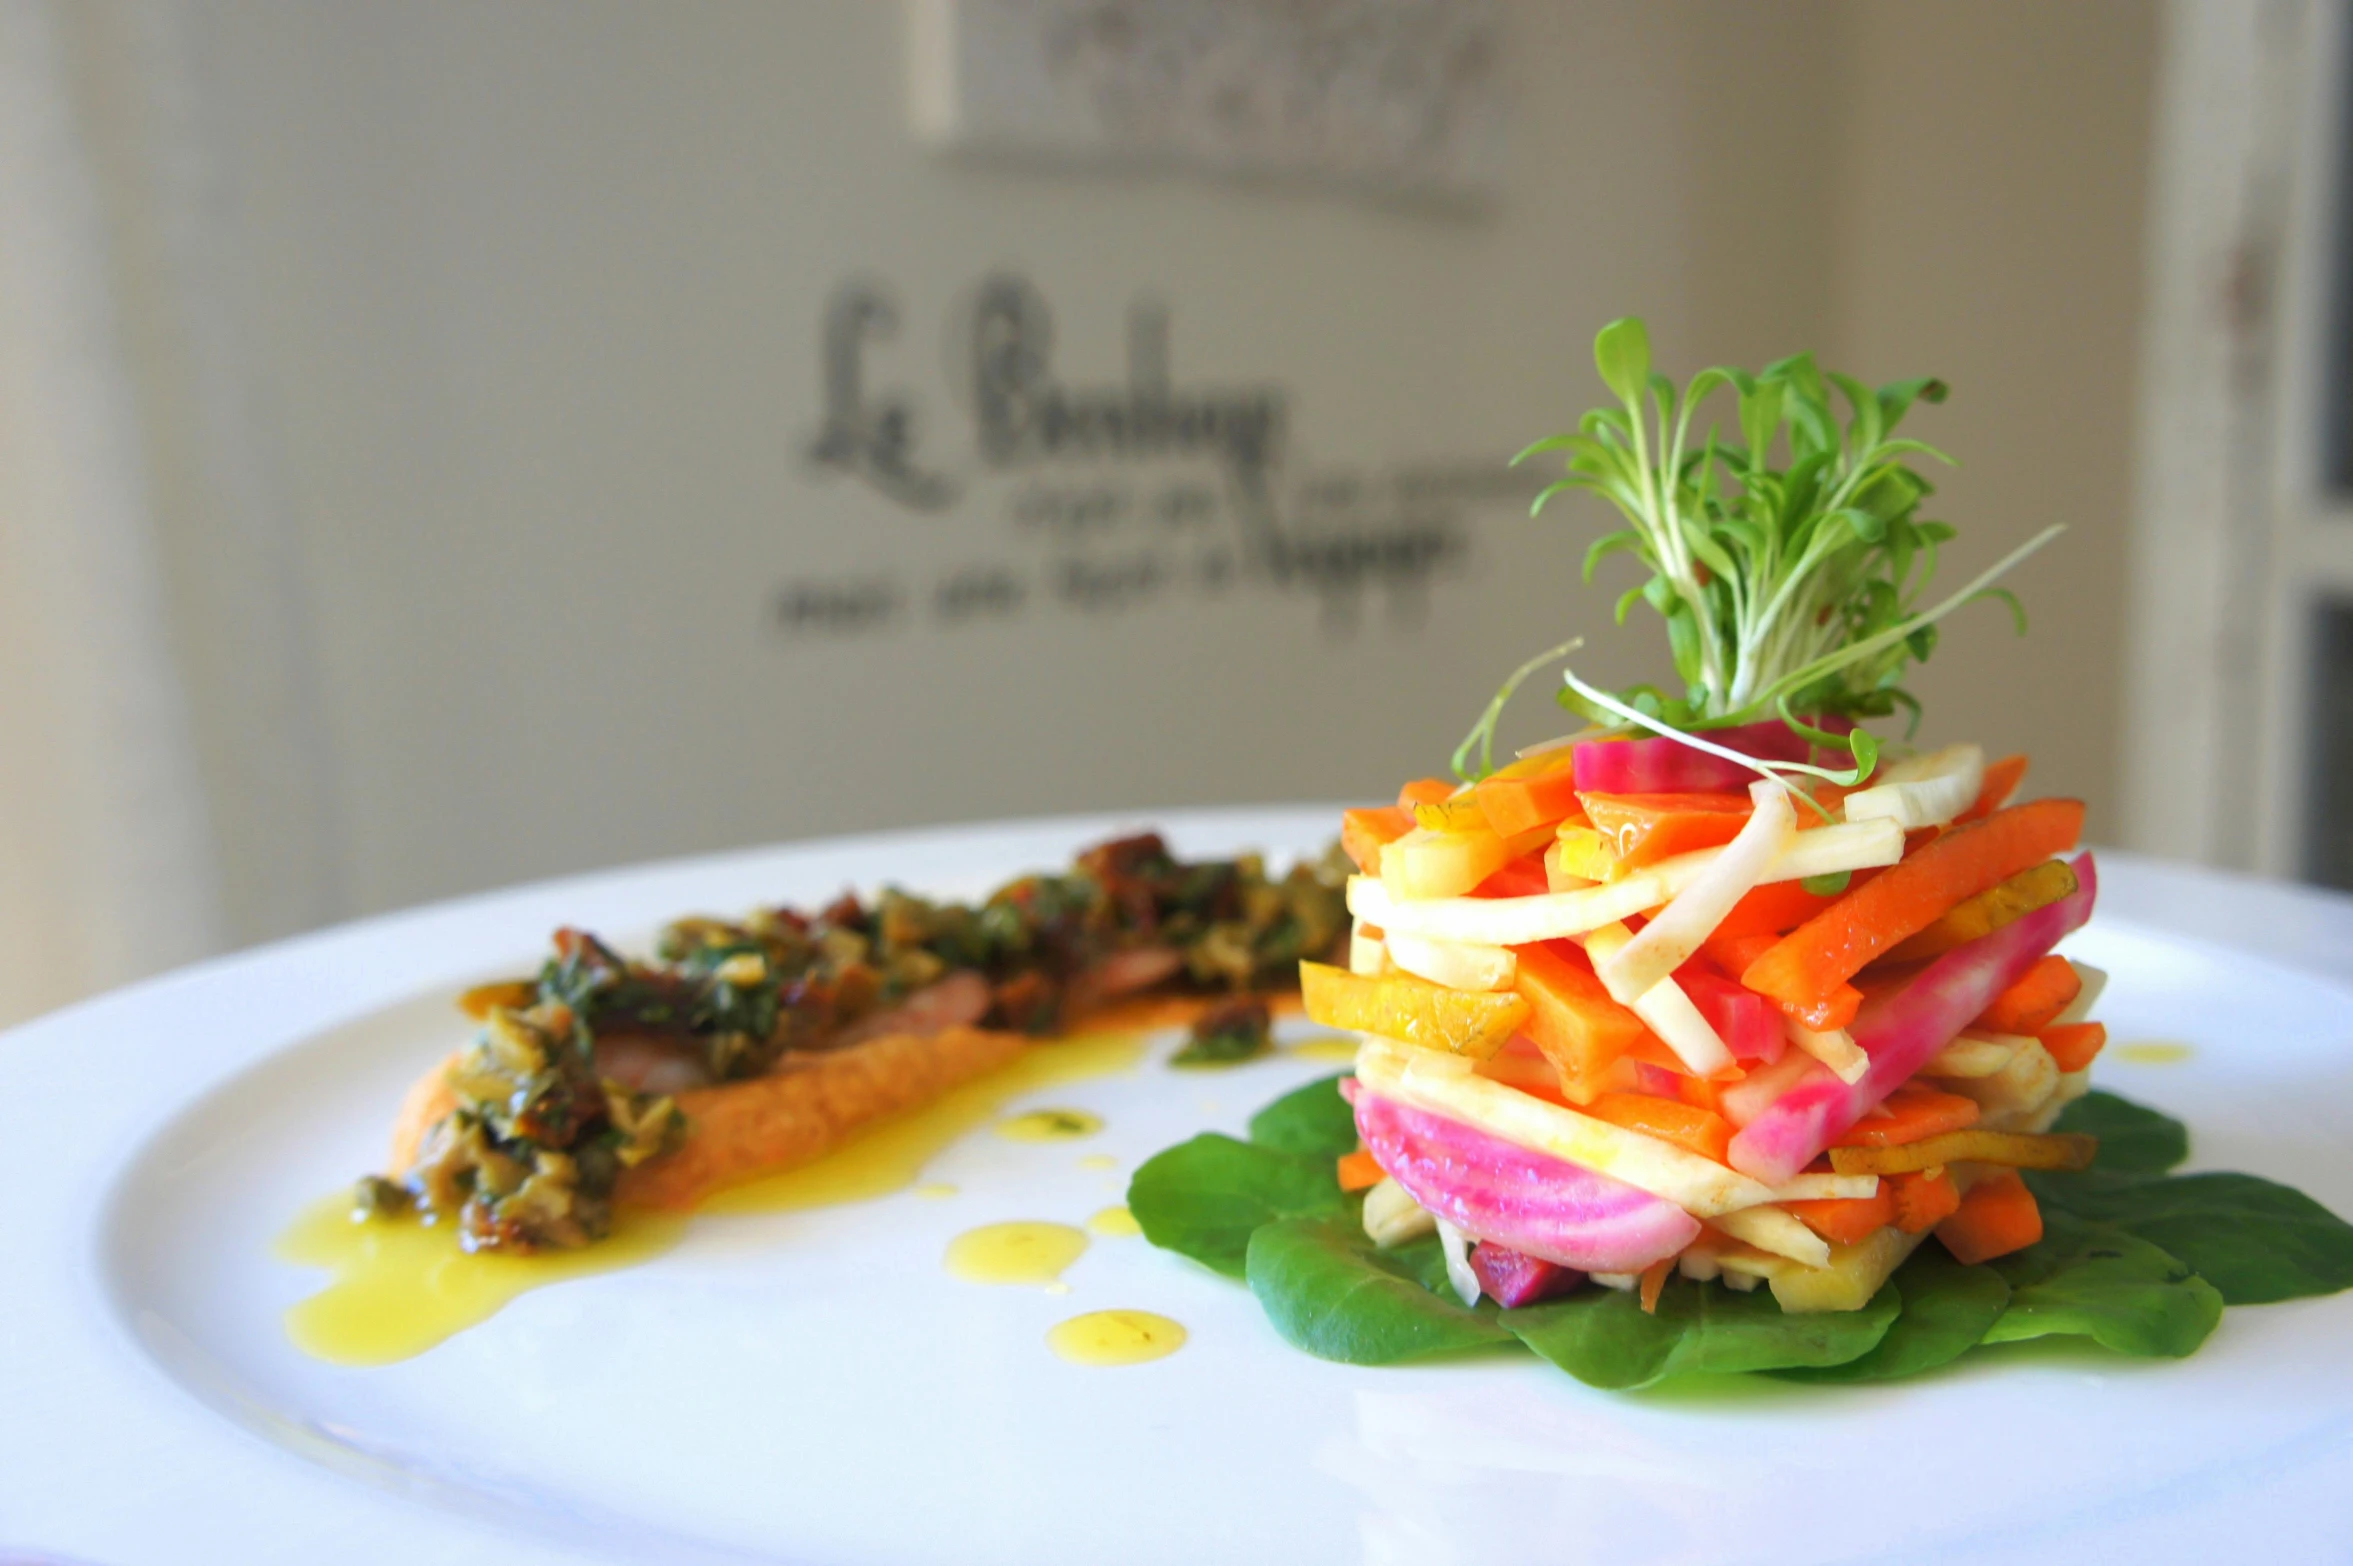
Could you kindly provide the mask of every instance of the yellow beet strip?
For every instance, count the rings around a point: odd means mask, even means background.
[[[2090,1166],[2097,1151],[2098,1137],[2081,1133],[2018,1133],[1973,1128],[1941,1134],[1903,1145],[1881,1148],[1834,1147],[1829,1154],[1835,1173],[1888,1175],[1926,1170],[1958,1162],[1973,1162],[2031,1169],[2078,1170]]]
[[[2054,859],[2030,868],[1956,905],[1931,924],[1889,950],[1881,960],[1897,964],[1926,961],[1991,933],[2028,913],[2073,894],[2077,889],[2077,879],[2068,863]]]
[[[1514,991],[1474,992],[1445,988],[1409,974],[1397,973],[1366,977],[1314,962],[1300,963],[1303,1006],[1311,1021],[1340,1030],[1364,1033],[1479,1061],[1494,1056],[1528,1018],[1529,1002]]]

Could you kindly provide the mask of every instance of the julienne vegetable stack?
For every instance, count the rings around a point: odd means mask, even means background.
[[[1909,405],[1943,396],[1934,381],[1869,390],[1797,358],[1760,372],[1704,371],[1684,393],[1651,372],[1640,322],[1603,331],[1596,364],[1622,404],[1533,449],[1567,451],[1567,487],[1603,494],[1630,525],[1596,541],[1586,567],[1626,551],[1652,573],[1625,597],[1661,614],[1685,693],[1598,690],[1566,671],[1560,699],[1594,726],[1495,769],[1493,731],[1513,688],[1575,642],[1522,666],[1455,756],[1457,779],[1409,783],[1394,806],[1345,813],[1354,932],[1348,968],[1301,965],[1308,1015],[1362,1037],[1353,1076],[1295,1093],[1253,1121],[1251,1140],[1198,1136],[1140,1168],[1129,1201],[1148,1238],[1247,1280],[1286,1339],[1324,1357],[1370,1364],[1515,1339],[1595,1385],[1630,1387],[1689,1370],[1766,1370],[1821,1379],[1886,1379],[1944,1364],[1980,1343],[2077,1333],[2129,1354],[2186,1355],[2211,1332],[2223,1309],[2353,1285],[2353,1230],[2301,1194],[2245,1175],[2167,1175],[2187,1154],[2186,1133],[2166,1118],[2087,1088],[2106,1031],[2087,1016],[2103,976],[2055,950],[2090,917],[2098,890],[2079,801],[2011,802],[2027,764],[1960,744],[1886,763],[1865,722],[1916,706],[1897,679],[1933,649],[1937,623],[2050,533],[1930,610],[1912,608],[1949,528],[1916,517],[1931,488],[1909,462],[1934,450],[1891,434]],[[1719,388],[1738,395],[1738,432],[1694,431],[1694,410]]]
[[[1346,838],[1369,873],[1350,887],[1358,928],[1350,972],[1306,965],[1302,987],[1311,1018],[1365,1035],[1351,1092],[1366,1153],[1341,1178],[1373,1182],[1369,1226],[1376,1240],[1434,1225],[1460,1272],[1460,1293],[1524,1306],[1591,1278],[1657,1300],[1670,1270],[1747,1289],[1767,1282],[1786,1311],[1859,1310],[1931,1228],[1962,1261],[1985,1262],[2040,1239],[2040,1213],[2018,1170],[2087,1166],[2092,1140],[2046,1129],[2084,1084],[2104,1032],[2078,1018],[2086,977],[2051,949],[2087,917],[2095,894],[2090,856],[2067,862],[2084,814],[2072,800],[1998,808],[2023,768],[2004,765],[1989,788],[1978,748],[1962,745],[1889,769],[1887,780],[1847,794],[1827,785],[1807,797],[1834,817],[1806,831],[1781,784],[1729,792],[1731,763],[1658,738],[1589,741],[1533,758],[1468,788],[1415,784],[1399,808],[1348,813]],[[1576,786],[1626,778],[1675,786],[1635,793]]]

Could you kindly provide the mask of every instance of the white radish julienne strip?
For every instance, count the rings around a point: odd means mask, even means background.
[[[1418,1205],[1394,1179],[1384,1179],[1368,1191],[1361,1211],[1365,1233],[1380,1247],[1389,1248],[1433,1231],[1435,1223],[1434,1216]]]
[[[1547,1102],[1470,1072],[1458,1057],[1368,1036],[1357,1054],[1357,1078],[1366,1089],[1417,1108],[1463,1122],[1500,1139],[1580,1165],[1677,1204],[1696,1217],[1706,1219],[1771,1201],[1774,1192],[1759,1182],[1673,1144]]]
[[[1958,744],[1892,764],[1883,773],[1884,780],[1845,797],[1844,812],[1848,822],[1890,818],[1908,831],[1947,824],[1974,803],[1983,785],[1984,755],[1976,744]]]
[[[1784,1018],[1784,1033],[1790,1043],[1828,1068],[1843,1082],[1850,1085],[1859,1080],[1869,1068],[1869,1057],[1855,1042],[1851,1034],[1843,1029],[1820,1031],[1809,1029],[1791,1019]]]
[[[1779,1206],[1762,1205],[1725,1214],[1712,1220],[1718,1228],[1756,1248],[1795,1260],[1811,1268],[1828,1267],[1831,1257],[1826,1241]]]
[[[1729,1048],[1672,977],[1662,978],[1631,1000],[1630,1008],[1677,1056],[1694,1076],[1710,1077],[1733,1064]],[[1636,938],[1620,922],[1589,932],[1580,938],[1598,971]]]
[[[1446,988],[1478,992],[1491,992],[1511,988],[1517,974],[1517,956],[1507,948],[1439,940],[1400,932],[1386,936],[1386,949],[1389,960],[1406,972]]]
[[[1735,837],[1625,945],[1595,968],[1614,999],[1626,1006],[1688,962],[1742,897],[1756,886],[1797,830],[1787,789],[1768,780],[1751,785],[1752,815]]]
[[[2018,1036],[1987,1034],[1974,1035],[1966,1031],[1931,1058],[1919,1074],[1941,1078],[1976,1078],[1993,1076],[2009,1065],[2024,1040]]]
[[[1496,946],[1516,946],[1580,935],[1664,904],[1698,879],[1724,850],[1714,847],[1674,857],[1620,879],[1580,889],[1514,898],[1446,898],[1419,900],[1393,896],[1377,878],[1356,876],[1347,884],[1350,912],[1385,931]],[[1903,829],[1890,820],[1827,825],[1791,837],[1758,881],[1764,884],[1894,864],[1903,856]]]
[[[1438,1219],[1435,1224],[1449,1280],[1465,1307],[1475,1307],[1481,1296],[1482,1288],[1477,1275],[1470,1265],[1468,1257],[1471,1242],[1464,1233],[1446,1220]]]
[[[1692,1075],[1703,1078],[1714,1076],[1734,1063],[1728,1046],[1672,977],[1658,981],[1635,1000],[1630,1009],[1671,1048]]]

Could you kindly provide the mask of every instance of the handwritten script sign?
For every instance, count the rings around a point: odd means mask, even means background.
[[[981,282],[955,347],[974,466],[960,473],[927,457],[912,397],[877,385],[873,361],[898,333],[901,313],[885,285],[865,278],[841,285],[827,307],[822,340],[823,423],[805,453],[815,469],[861,483],[907,512],[949,518],[970,505],[982,479],[992,479],[1015,550],[920,584],[891,569],[845,579],[789,581],[774,597],[775,625],[789,637],[875,634],[922,616],[944,627],[1014,616],[1041,602],[1088,613],[1121,612],[1176,595],[1259,591],[1310,599],[1335,627],[1354,624],[1361,599],[1376,588],[1409,609],[1435,578],[1460,569],[1471,555],[1470,509],[1494,502],[1525,504],[1535,486],[1491,457],[1373,469],[1323,467],[1293,474],[1286,463],[1292,396],[1274,381],[1192,385],[1172,375],[1167,311],[1148,301],[1129,310],[1126,380],[1115,384],[1075,385],[1056,373],[1053,313],[1040,290],[1020,275],[996,274]]]

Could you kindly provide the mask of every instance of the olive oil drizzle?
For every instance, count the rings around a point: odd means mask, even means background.
[[[409,1218],[353,1222],[349,1196],[338,1194],[305,1208],[274,1247],[279,1260],[329,1272],[326,1285],[286,1310],[287,1335],[301,1351],[333,1364],[376,1367],[412,1357],[495,1315],[515,1298],[537,1287],[629,1268],[669,1252],[685,1237],[687,1217],[624,1210],[611,1236],[591,1247],[525,1256],[464,1251],[451,1224],[426,1225]],[[745,1183],[717,1195],[701,1211],[713,1215],[804,1211],[876,1200],[915,1188],[932,1159],[958,1140],[1001,1116],[1007,1103],[1028,1093],[1133,1069],[1144,1057],[1146,1036],[1123,1031],[1039,1043],[999,1072],[961,1086],[919,1110],[885,1121],[817,1163]]]

